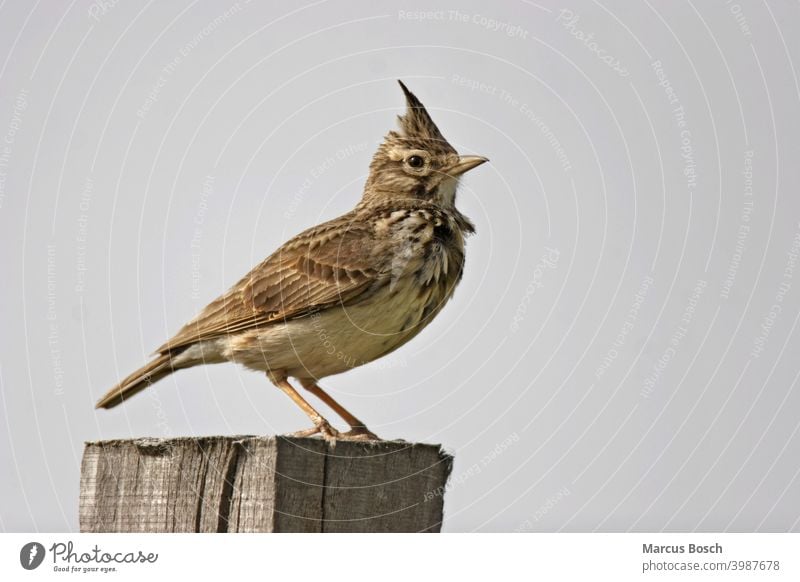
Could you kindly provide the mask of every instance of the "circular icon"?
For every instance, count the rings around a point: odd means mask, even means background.
[[[45,557],[45,549],[43,545],[37,542],[29,542],[23,546],[20,552],[20,562],[23,568],[27,570],[32,570],[41,565]]]

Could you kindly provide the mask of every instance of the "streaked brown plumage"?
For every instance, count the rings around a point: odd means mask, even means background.
[[[302,434],[320,433],[325,438],[373,439],[377,437],[317,385],[319,378],[342,372],[385,355],[407,342],[426,326],[449,299],[463,272],[465,236],[475,231],[470,221],[454,207],[458,176],[487,160],[477,156],[459,156],[439,131],[420,101],[400,82],[406,96],[407,112],[399,118],[400,132],[389,131],[373,158],[362,199],[352,211],[296,235],[212,303],[157,350],[157,358],[121,381],[96,404],[98,408],[112,408],[175,370],[202,364],[232,361],[266,373],[269,379],[291,397],[311,418],[315,426]],[[305,388],[325,402],[352,427],[348,433],[339,433],[289,384],[288,377],[296,378]]]

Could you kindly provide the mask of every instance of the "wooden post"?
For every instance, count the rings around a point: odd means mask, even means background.
[[[444,488],[454,460],[438,446],[391,441],[375,443],[338,442],[333,446],[318,438],[233,436],[190,438],[117,440],[86,443],[81,470],[80,497],[80,531],[87,532],[439,532],[442,523]]]

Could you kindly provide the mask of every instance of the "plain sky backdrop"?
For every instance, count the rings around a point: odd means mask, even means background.
[[[464,178],[457,205],[478,227],[468,242],[466,272],[453,300],[418,338],[384,359],[325,381],[323,385],[383,437],[442,444],[457,457],[446,504],[445,531],[800,530],[800,337],[800,114],[800,5],[794,1],[492,2],[152,2],[76,0],[70,3],[9,1],[0,6],[0,501],[0,531],[76,531],[80,458],[84,440],[146,436],[285,433],[307,427],[304,415],[261,375],[227,364],[181,371],[114,411],[94,411],[94,401],[202,308],[294,233],[349,210],[358,200],[372,152],[405,104],[395,79],[406,81],[459,152],[486,155],[491,161]]]

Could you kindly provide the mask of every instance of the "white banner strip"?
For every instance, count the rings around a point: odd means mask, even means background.
[[[225,535],[203,534],[0,534],[0,580],[148,580],[227,580],[236,579],[348,581],[372,578],[384,581],[446,579],[495,580],[514,579],[537,580],[614,580],[779,581],[800,580],[800,534],[688,534],[534,534],[241,534]]]

